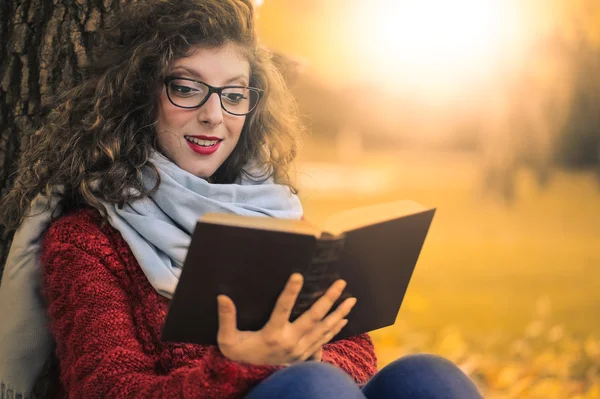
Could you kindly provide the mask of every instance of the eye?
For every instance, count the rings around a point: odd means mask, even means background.
[[[192,96],[200,92],[199,91],[199,90],[190,86],[182,85],[171,83],[170,88],[172,93],[177,95],[184,96]]]
[[[243,100],[247,98],[241,93],[222,93],[222,97],[228,102],[232,104],[237,104]]]
[[[180,98],[201,97],[207,93],[208,89],[205,85],[200,82],[193,81],[184,79],[175,79],[170,81],[168,87],[170,95],[176,97]]]

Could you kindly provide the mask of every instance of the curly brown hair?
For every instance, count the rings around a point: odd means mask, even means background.
[[[135,5],[121,14],[126,16],[100,32],[92,53],[92,66],[84,74],[84,81],[55,100],[57,105],[45,124],[31,136],[22,155],[13,187],[0,204],[0,219],[8,229],[16,228],[27,214],[33,199],[39,194],[49,196],[56,187],[63,187],[62,202],[63,208],[91,206],[106,214],[102,201],[119,205],[151,195],[160,183],[157,170],[149,160],[151,153],[158,148],[156,143],[157,101],[165,75],[175,59],[190,55],[199,48],[213,48],[232,43],[247,57],[251,68],[250,85],[264,90],[264,98],[246,119],[239,141],[232,153],[210,179],[216,183],[232,183],[245,172],[244,167],[253,159],[268,175],[252,177],[259,179],[273,178],[276,183],[287,185],[296,193],[290,174],[302,131],[296,105],[280,73],[271,60],[271,53],[258,43],[254,23],[254,12],[251,0],[165,0]],[[156,179],[155,187],[147,190],[142,182],[142,169],[149,167]]]

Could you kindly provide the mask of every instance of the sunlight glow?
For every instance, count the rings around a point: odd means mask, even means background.
[[[488,66],[514,43],[514,36],[519,33],[510,8],[511,0],[372,0],[362,2],[356,11],[362,22],[362,33],[356,45],[361,56],[361,66],[367,70],[376,71],[377,78],[393,82],[403,79],[402,85],[406,86],[407,81],[421,89],[429,87],[442,90],[446,87],[475,74],[484,73]]]

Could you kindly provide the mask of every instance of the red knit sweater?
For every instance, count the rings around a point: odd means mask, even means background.
[[[107,225],[102,228],[99,213],[88,209],[66,215],[53,223],[44,237],[42,257],[43,273],[43,289],[49,303],[50,326],[57,343],[56,351],[60,362],[61,385],[69,398],[240,398],[256,384],[283,366],[260,366],[234,362],[223,356],[216,346],[166,343],[160,340],[160,332],[166,315],[168,300],[157,293],[146,278],[129,248],[117,230]],[[337,365],[362,385],[376,372],[376,359],[372,342],[367,334],[324,345],[322,361]]]

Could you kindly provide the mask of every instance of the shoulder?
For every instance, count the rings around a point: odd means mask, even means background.
[[[68,244],[73,245],[83,250],[94,251],[104,248],[118,246],[123,241],[119,234],[100,214],[97,210],[89,208],[84,208],[71,211],[60,216],[50,224],[44,236],[44,245],[45,249],[55,245]]]
[[[99,228],[102,224],[103,219],[99,212],[92,208],[85,207],[73,210],[59,216],[51,222],[51,229],[62,229],[71,227],[76,225],[87,228],[95,226]]]
[[[139,279],[141,270],[130,248],[119,232],[103,219],[99,212],[93,209],[81,209],[65,213],[52,222],[42,238],[40,256],[40,262],[46,279],[72,279],[74,275],[94,273],[108,273],[118,277],[121,282],[132,278]]]

